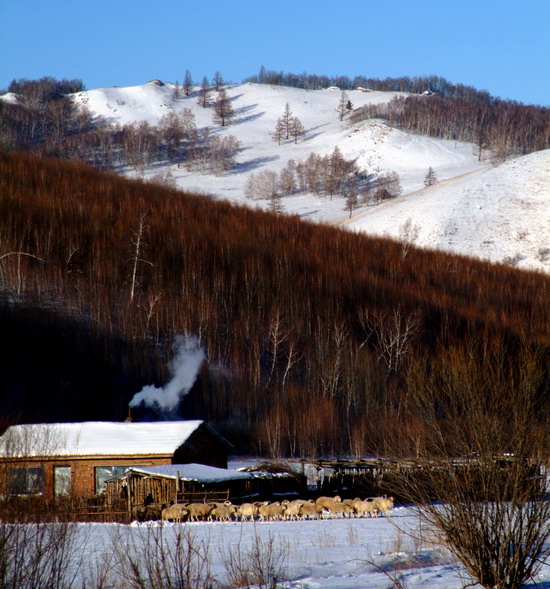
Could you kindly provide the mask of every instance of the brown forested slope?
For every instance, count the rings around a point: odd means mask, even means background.
[[[411,424],[406,392],[425,370],[435,379],[450,371],[453,360],[482,374],[485,363],[506,357],[497,379],[512,392],[528,353],[541,406],[546,407],[550,334],[550,277],[440,253],[412,249],[405,255],[400,243],[368,238],[282,216],[268,214],[94,171],[83,166],[11,153],[0,154],[0,263],[2,332],[12,344],[4,356],[0,404],[4,418],[13,420],[123,419],[128,401],[144,384],[165,382],[174,335],[186,332],[199,337],[207,358],[195,387],[180,405],[181,416],[207,418],[242,449],[281,454],[333,454],[384,451],[387,438]]]

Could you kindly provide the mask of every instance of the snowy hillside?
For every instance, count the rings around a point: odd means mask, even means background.
[[[447,180],[360,212],[345,225],[349,228],[361,232],[399,237],[400,229],[409,218],[418,231],[416,245],[515,265],[520,268],[550,271],[550,149],[514,159],[497,166]]]
[[[418,228],[417,245],[514,264],[521,268],[550,271],[550,185],[550,152],[537,153],[493,167],[486,162],[479,162],[471,144],[412,135],[389,127],[381,120],[369,120],[350,126],[346,118],[340,122],[337,110],[341,95],[338,90],[307,91],[293,88],[252,84],[234,86],[226,89],[236,117],[228,127],[219,128],[212,122],[212,109],[204,109],[197,103],[198,89],[189,97],[174,98],[174,85],[149,83],[137,87],[97,89],[76,94],[75,100],[106,121],[123,124],[143,120],[155,125],[165,113],[192,109],[198,128],[210,127],[213,133],[221,136],[234,135],[240,143],[237,168],[221,176],[191,173],[173,164],[162,169],[171,171],[178,187],[266,209],[268,201],[244,199],[244,189],[250,174],[265,170],[280,172],[290,159],[303,162],[311,152],[328,156],[337,145],[346,159],[354,159],[361,170],[368,174],[396,171],[400,177],[403,193],[399,198],[374,206],[363,206],[355,211],[351,220],[342,196],[324,197],[308,194],[284,197],[282,203],[286,212],[317,222],[333,223],[357,231],[398,237],[403,224],[409,220]],[[300,119],[306,130],[305,137],[296,144],[289,142],[279,145],[270,137],[288,102],[293,115]],[[354,108],[391,100],[398,93],[347,91]],[[436,171],[439,184],[424,190],[424,179],[430,166]],[[161,171],[156,167],[145,172],[146,179]]]

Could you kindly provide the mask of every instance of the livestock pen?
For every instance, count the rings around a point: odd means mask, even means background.
[[[125,502],[127,511],[133,517],[139,519],[146,517],[159,515],[162,508],[173,503],[224,501],[231,499],[241,499],[254,493],[254,476],[248,473],[206,466],[201,464],[174,464],[143,468],[130,468],[125,472],[106,481],[105,498],[107,507],[119,505],[121,501]]]
[[[408,458],[393,458],[389,457],[379,458],[343,459],[289,459],[289,463],[296,465],[307,478],[307,484],[313,494],[338,494],[343,497],[374,496],[390,493],[399,501],[403,500],[399,493],[399,484],[404,478],[421,481],[429,471],[446,471],[450,468],[463,477],[475,478],[481,476],[482,469],[487,467],[486,459],[482,460],[476,456],[469,456],[450,459],[434,458],[430,459]],[[518,466],[519,460],[522,471],[525,485],[531,485],[532,481],[542,480],[542,466],[531,461],[518,458],[508,453],[492,457],[493,462],[504,473],[507,469]],[[435,492],[433,499],[437,499]]]

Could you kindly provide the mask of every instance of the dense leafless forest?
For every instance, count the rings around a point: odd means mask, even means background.
[[[487,415],[513,425],[515,398],[528,395],[535,409],[530,427],[544,424],[548,416],[550,384],[550,277],[436,252],[423,251],[384,239],[373,239],[279,215],[259,212],[98,171],[84,165],[12,151],[0,153],[0,322],[4,343],[0,396],[0,411],[5,422],[107,419],[124,419],[130,398],[145,384],[164,384],[176,334],[195,334],[207,355],[194,388],[179,406],[177,415],[207,419],[243,452],[298,456],[382,453],[414,454],[423,445],[423,426],[413,399],[420,388],[440,419],[449,419],[448,431],[460,430],[460,399],[453,391],[475,391]]]

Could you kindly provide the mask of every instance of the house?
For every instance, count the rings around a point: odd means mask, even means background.
[[[199,420],[189,421],[137,422],[94,422],[16,425],[9,427],[0,438],[0,492],[1,496],[20,495],[40,495],[46,498],[61,496],[88,497],[96,495],[102,491],[106,480],[125,471],[130,467],[146,467],[175,464],[198,463],[221,468],[227,468],[227,457],[232,446],[204,422]]]

